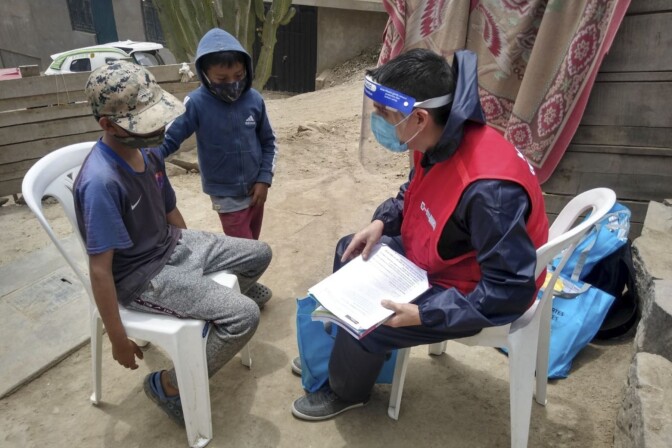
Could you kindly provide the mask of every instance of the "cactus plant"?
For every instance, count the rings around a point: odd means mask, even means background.
[[[280,26],[288,24],[294,16],[296,12],[295,8],[291,6],[292,0],[274,0],[270,8],[267,12],[264,18],[261,39],[262,46],[260,52],[259,57],[255,71],[255,76],[254,87],[259,90],[266,84],[271,75],[274,49],[277,41],[276,36],[277,30]],[[263,0],[254,0],[258,3],[262,3],[261,8],[263,8]],[[259,12],[260,7],[257,5],[255,11]]]
[[[255,71],[254,87],[259,90],[263,89],[271,74],[277,29],[289,23],[297,11],[291,6],[292,0],[273,0],[270,9],[264,14],[264,0],[154,0],[168,45],[178,60],[193,60],[199,40],[210,28],[219,27],[233,34],[251,55],[256,33],[256,19],[264,24],[260,34],[262,46]]]

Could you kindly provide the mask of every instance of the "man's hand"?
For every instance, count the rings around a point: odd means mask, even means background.
[[[390,317],[384,324],[384,325],[392,327],[401,327],[422,325],[418,306],[414,304],[398,303],[388,300],[382,300],[381,305],[385,308],[394,311],[395,314]]]
[[[259,206],[263,205],[266,201],[268,192],[269,184],[259,182],[254,184],[248,194],[252,197],[250,207]]]
[[[382,236],[384,224],[381,220],[375,220],[366,227],[355,234],[353,238],[343,254],[340,262],[344,262],[361,254],[365,260],[369,258],[370,253],[373,248],[380,240]]]
[[[136,343],[129,339],[126,338],[112,344],[112,351],[113,357],[121,366],[134,370],[139,368],[135,360],[136,355],[138,359],[143,359],[143,353]]]

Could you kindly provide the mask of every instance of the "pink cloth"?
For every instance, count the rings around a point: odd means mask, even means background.
[[[259,238],[264,212],[264,205],[245,208],[237,212],[219,213],[219,217],[224,232],[227,236],[258,240]]]
[[[475,52],[479,59],[479,91],[484,112],[489,124],[500,131],[523,152],[535,167],[540,182],[546,181],[559,163],[579,124],[600,65],[630,4],[630,0],[502,0],[494,1],[468,0],[382,0],[389,17],[385,31],[379,63],[386,62],[402,52],[414,48],[428,48],[451,60],[454,51],[464,48]]]

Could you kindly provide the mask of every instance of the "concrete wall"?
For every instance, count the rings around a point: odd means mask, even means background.
[[[0,67],[12,67],[25,64],[39,64],[41,70],[45,70],[51,60],[49,55],[74,48],[96,44],[95,34],[73,31],[71,24],[66,0],[1,0],[0,8]]]
[[[73,31],[66,0],[0,0],[0,68],[31,64],[38,64],[41,70],[45,70],[51,61],[50,55],[56,53],[72,49],[97,44],[95,33]],[[145,40],[145,35],[140,0],[113,0],[114,12],[118,33],[120,39]]]
[[[121,41],[125,40],[146,41],[141,2],[140,0],[114,0],[114,13],[117,29],[118,36]]]
[[[318,14],[317,65],[316,70],[318,75],[326,69],[331,68],[360,54],[362,50],[382,43],[382,35],[388,18],[387,13],[367,11],[339,9],[324,7],[319,7]]]
[[[292,5],[302,5],[319,7],[336,8],[349,10],[372,11],[384,12],[384,8],[381,0],[293,0]],[[268,3],[271,0],[264,0]]]

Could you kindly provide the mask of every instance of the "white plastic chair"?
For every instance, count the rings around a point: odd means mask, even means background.
[[[617,197],[611,189],[598,188],[583,193],[571,200],[563,209],[549,229],[549,241],[537,251],[536,277],[540,276],[553,258],[564,250],[563,258],[551,278],[540,300],[536,301],[522,316],[511,324],[483,329],[479,334],[469,337],[453,340],[466,345],[475,346],[502,347],[508,349],[509,363],[511,430],[511,446],[516,448],[527,447],[531,414],[534,378],[536,366],[536,401],[542,405],[546,405],[546,394],[552,302],[550,298],[555,283],[560,272],[568,260],[582,236],[613,207]],[[409,348],[399,350],[396,363],[388,411],[388,415],[393,419],[398,419],[406,371],[410,352]],[[446,341],[429,345],[429,354],[439,355],[445,352]],[[589,218],[573,228],[570,227],[587,211],[592,209]]]
[[[120,307],[120,315],[126,332],[129,337],[153,343],[167,352],[173,362],[178,380],[188,441],[191,447],[204,447],[212,438],[212,429],[209,387],[205,348],[207,339],[204,335],[205,321],[189,319],[179,319],[169,316],[137,312]],[[90,316],[93,384],[92,404],[98,404],[101,398],[102,343],[103,325],[94,300],[89,279],[65,250],[44,215],[41,201],[44,196],[55,197],[63,207],[84,252],[84,246],[77,224],[73,196],[73,184],[81,165],[96,142],[87,142],[67,146],[51,153],[39,160],[28,172],[24,178],[22,186],[23,197],[49,236],[84,286],[90,299]],[[223,272],[218,272],[209,275],[214,281],[239,291],[237,276]],[[246,346],[241,352],[242,364],[251,368],[250,348]]]

